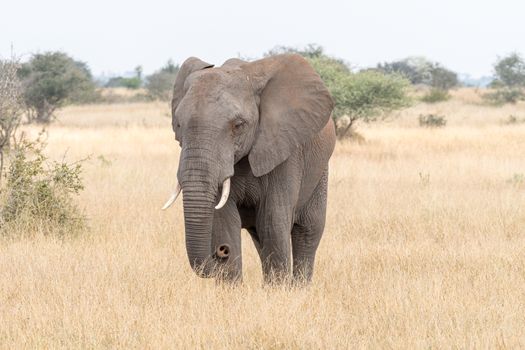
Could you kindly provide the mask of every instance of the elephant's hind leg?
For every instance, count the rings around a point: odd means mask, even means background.
[[[314,267],[316,251],[323,233],[325,224],[326,212],[327,186],[328,170],[326,170],[311,198],[302,210],[296,223],[293,227],[291,236],[292,244],[293,276],[296,283],[301,284],[310,282],[312,278]]]

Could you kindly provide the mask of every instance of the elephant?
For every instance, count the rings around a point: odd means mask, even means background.
[[[171,105],[173,132],[181,148],[175,190],[163,209],[168,208],[182,191],[187,256],[193,270],[201,277],[216,277],[219,281],[238,282],[242,280],[241,229],[247,230],[252,239],[262,264],[263,279],[265,283],[296,283],[308,284],[312,278],[316,252],[325,227],[328,175],[328,163],[335,146],[335,129],[331,116],[334,105],[332,96],[317,73],[302,56],[295,54],[282,54],[249,62],[234,58],[217,67],[192,56],[181,65],[175,80]]]

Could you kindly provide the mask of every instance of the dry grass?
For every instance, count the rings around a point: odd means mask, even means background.
[[[244,233],[244,284],[235,290],[215,285],[213,281],[197,279],[189,268],[185,252],[181,203],[166,213],[159,210],[173,186],[178,151],[170,129],[165,106],[153,104],[110,106],[71,107],[62,112],[60,122],[50,130],[49,152],[58,158],[67,150],[70,159],[92,155],[85,172],[86,189],[80,200],[90,219],[91,233],[85,237],[63,241],[39,236],[0,243],[0,345],[5,348],[409,348],[525,348],[525,186],[515,174],[525,174],[525,125],[504,126],[499,123],[510,114],[524,115],[523,105],[499,109],[466,104],[456,98],[439,106],[420,105],[403,112],[399,122],[360,128],[367,142],[360,144],[346,142],[338,144],[332,161],[327,226],[319,250],[313,285],[303,290],[262,288],[259,259],[248,237]],[[449,125],[441,131],[415,128],[418,113],[441,107],[449,120]],[[100,155],[111,162],[100,161]]]

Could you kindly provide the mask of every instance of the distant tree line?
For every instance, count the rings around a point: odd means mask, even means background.
[[[47,52],[32,55],[28,62],[17,65],[17,76],[21,83],[21,88],[27,121],[46,124],[51,121],[57,109],[68,104],[80,104],[106,102],[105,98],[101,92],[100,87],[121,87],[135,90],[141,88],[145,89],[145,98],[153,99],[168,100],[179,66],[169,60],[166,65],[154,73],[144,78],[142,74],[142,66],[135,67],[135,76],[131,77],[116,76],[110,79],[101,86],[94,78],[87,64],[76,60],[62,52]]]
[[[337,131],[342,135],[348,134],[357,119],[367,122],[383,118],[391,111],[408,105],[407,88],[411,85],[428,86],[427,93],[421,98],[425,102],[437,102],[448,98],[448,90],[460,85],[457,74],[439,63],[428,60],[422,57],[411,57],[396,61],[380,63],[375,67],[361,70],[353,69],[341,59],[326,54],[321,46],[310,44],[303,48],[277,46],[265,53],[264,57],[282,53],[296,53],[305,57],[319,73],[329,88],[336,101],[334,118],[339,125],[346,125]],[[110,102],[101,91],[100,87],[121,87],[139,91],[141,98],[146,99],[167,101],[171,98],[172,88],[180,66],[171,60],[152,74],[143,77],[142,66],[136,66],[133,77],[116,76],[101,84],[95,80],[87,64],[74,59],[63,52],[47,52],[32,55],[28,62],[17,65],[17,74],[21,84],[21,89],[28,122],[48,123],[53,117],[55,111],[64,105],[100,102]],[[519,54],[514,53],[498,59],[494,66],[494,80],[491,85],[493,91],[484,95],[490,103],[514,103],[525,98],[525,62]]]
[[[121,87],[131,89],[137,89],[141,87],[142,83],[142,66],[137,66],[135,69],[135,76],[131,77],[125,77],[119,76],[110,78],[106,84],[103,85],[106,87]]]

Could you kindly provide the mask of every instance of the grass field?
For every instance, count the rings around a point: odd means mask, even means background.
[[[169,109],[165,103],[147,103],[69,107],[59,112],[59,119],[49,130],[49,155],[74,160],[91,155],[84,172],[86,188],[78,200],[89,218],[90,232],[82,237],[62,240],[45,236],[0,241],[0,348],[272,348],[331,349],[342,348],[525,348],[525,124],[503,125],[510,114],[525,118],[525,105],[492,107],[482,106],[474,90],[461,90],[449,101],[434,105],[419,104],[399,113],[391,122],[359,127],[365,143],[339,142],[331,161],[327,226],[319,249],[313,285],[301,290],[262,287],[260,262],[249,238],[244,232],[244,284],[234,290],[196,277],[189,267],[185,250],[181,202],[165,213],[159,210],[174,186],[178,152],[167,115]],[[435,113],[447,116],[448,124],[444,129],[423,129],[416,124],[419,113]]]

